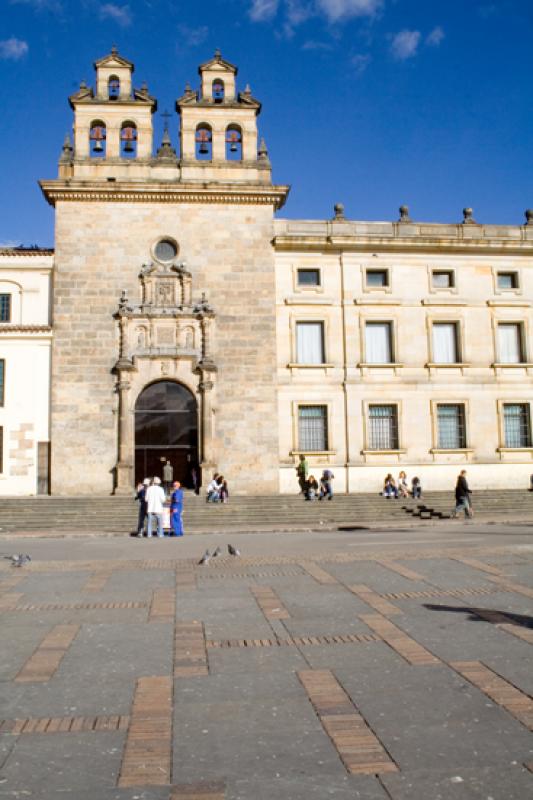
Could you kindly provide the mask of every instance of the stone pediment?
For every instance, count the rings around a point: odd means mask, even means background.
[[[111,52],[111,53],[94,62],[95,70],[101,67],[118,68],[129,68],[133,72],[134,68],[134,64],[118,54],[118,52],[114,47]]]
[[[213,69],[220,71],[224,71],[236,75],[238,71],[237,67],[221,57],[220,51],[216,51],[214,57],[200,65],[198,69],[199,73]]]

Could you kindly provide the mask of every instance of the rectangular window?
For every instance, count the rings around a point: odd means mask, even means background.
[[[453,288],[455,284],[454,281],[454,275],[453,271],[447,270],[436,270],[432,272],[432,284],[434,288]]]
[[[499,289],[507,290],[510,289],[519,289],[518,272],[497,272],[497,285]]]
[[[529,404],[504,404],[503,408],[504,414],[504,437],[505,447],[510,448],[526,448],[531,447],[531,432]]]
[[[0,406],[4,406],[5,388],[5,360],[0,358]]]
[[[368,288],[372,288],[389,287],[389,279],[388,270],[384,270],[366,269],[366,285]]]
[[[303,286],[307,287],[320,286],[320,271],[317,269],[298,269],[297,276],[298,286]]]
[[[432,327],[433,343],[433,362],[443,364],[458,363],[458,348],[457,323],[434,323]]]
[[[437,447],[440,449],[462,449],[466,447],[465,414],[464,405],[460,404],[438,404],[437,409],[438,439]]]
[[[391,323],[387,322],[367,322],[365,326],[365,362],[371,364],[382,364],[393,362],[392,351],[392,334]]]
[[[398,437],[397,405],[371,405],[369,408],[369,440],[368,445],[370,450],[395,450],[399,448]]]
[[[297,363],[304,364],[320,364],[324,363],[324,347],[323,322],[298,322],[296,325]]]
[[[300,406],[298,410],[299,438],[299,449],[302,451],[326,451],[328,447],[327,414],[327,406]]]
[[[11,322],[11,294],[0,294],[0,322]]]
[[[498,326],[498,359],[499,363],[519,363],[523,362],[522,332],[520,323],[500,323]]]

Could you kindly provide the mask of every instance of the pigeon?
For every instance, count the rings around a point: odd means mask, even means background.
[[[198,563],[200,565],[206,565],[209,561],[211,556],[210,555],[209,550],[206,550],[204,554]]]
[[[229,543],[227,547],[229,555],[234,556],[240,556],[240,551],[232,545],[230,544]]]
[[[31,557],[26,554],[15,554],[11,556],[7,556],[4,558],[10,559],[12,563],[12,566],[17,567],[21,567],[31,561]]]
[[[221,549],[218,545],[217,547],[212,554],[213,559],[215,557],[216,557],[220,556],[222,553]]]

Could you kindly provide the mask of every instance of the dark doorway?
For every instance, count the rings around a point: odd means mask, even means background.
[[[171,381],[160,381],[150,385],[142,391],[137,400],[135,411],[135,483],[141,482],[144,478],[157,476],[163,479],[163,467],[167,459],[172,464],[175,480],[179,480],[185,487],[192,487],[192,469],[197,468],[198,456],[197,405],[194,395],[182,385]]]

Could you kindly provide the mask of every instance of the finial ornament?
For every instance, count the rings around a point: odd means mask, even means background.
[[[463,224],[477,224],[474,218],[473,217],[473,209],[470,207],[468,207],[463,209]]]
[[[221,60],[221,52],[219,48],[216,48],[214,55],[214,57],[217,61]]]
[[[243,94],[247,96],[251,96],[251,90],[250,85],[251,84],[247,83],[244,90]]]
[[[262,136],[259,146],[258,151],[258,158],[261,160],[268,160],[268,151],[265,140]]]
[[[113,44],[111,48],[111,55],[115,56],[118,54],[118,50],[116,44]]]
[[[407,205],[403,205],[399,207],[399,211],[400,215],[398,222],[403,223],[407,223],[411,222],[411,219],[409,215],[409,208]]]
[[[525,211],[526,225],[532,225],[533,227],[533,209],[528,209]]]
[[[336,221],[344,221],[345,219],[344,208],[344,204],[340,203],[336,203],[334,206],[334,218],[332,218]]]

